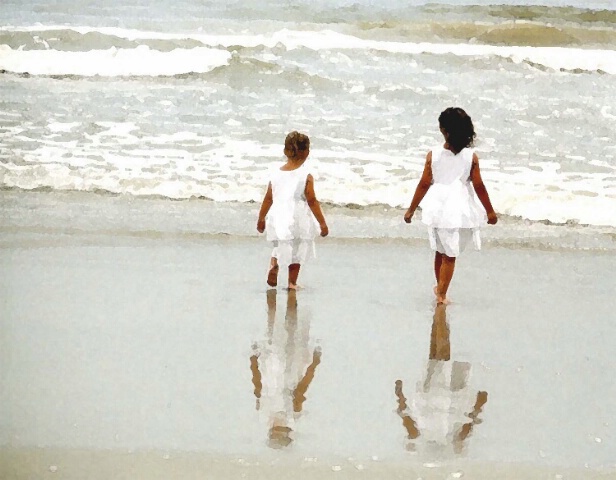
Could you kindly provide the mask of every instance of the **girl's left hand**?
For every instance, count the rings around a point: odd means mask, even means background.
[[[413,217],[414,212],[409,209],[408,209],[405,214],[404,217],[404,221],[409,224],[411,223],[412,215]]]
[[[257,223],[257,230],[259,233],[263,233],[265,229],[265,220],[263,220],[259,219]]]

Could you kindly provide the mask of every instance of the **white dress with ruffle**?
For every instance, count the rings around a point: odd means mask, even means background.
[[[272,256],[277,258],[279,265],[283,267],[292,264],[302,264],[316,255],[314,238],[321,232],[317,221],[309,207],[304,193],[309,171],[304,164],[297,169],[288,171],[277,169],[273,171],[270,181],[272,187],[273,203],[266,217],[266,228],[267,240],[273,242],[274,246]]]
[[[474,150],[470,148],[466,148],[456,154],[440,146],[432,150],[432,159],[431,163],[433,182],[422,202],[422,222],[428,226],[430,244],[432,249],[450,257],[457,257],[472,237],[475,249],[480,249],[481,245],[479,228],[487,223],[487,216],[485,210],[479,201],[474,191],[470,177]]]

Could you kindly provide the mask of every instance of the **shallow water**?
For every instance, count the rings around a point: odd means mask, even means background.
[[[608,277],[614,268],[612,256],[580,253],[556,253],[495,249],[467,256],[460,262],[451,291],[453,305],[436,312],[430,296],[431,257],[426,250],[388,243],[334,241],[320,245],[320,261],[305,268],[301,279],[306,288],[293,299],[283,290],[267,293],[260,283],[268,253],[252,240],[232,238],[196,242],[161,239],[135,242],[98,236],[73,234],[71,246],[47,234],[47,245],[2,248],[2,346],[1,445],[23,448],[188,452],[275,457],[268,430],[284,421],[293,442],[282,450],[293,459],[307,458],[400,461],[441,464],[462,461],[562,467],[614,468],[612,430],[614,386],[604,375],[611,364],[611,347],[615,332],[611,317],[611,288],[599,279]],[[439,405],[453,397],[462,417],[443,417]],[[402,418],[414,419],[421,435],[411,440]],[[399,379],[409,408],[402,408],[394,387]],[[451,382],[437,372],[455,365]],[[423,386],[433,370],[428,404]],[[261,376],[261,388],[256,388],[254,356]],[[478,394],[484,399],[471,417]],[[255,391],[260,391],[259,411]]]

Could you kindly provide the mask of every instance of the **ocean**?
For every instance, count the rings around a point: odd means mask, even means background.
[[[482,174],[497,212],[516,236],[535,224],[577,229],[575,234],[603,234],[602,248],[616,247],[616,4],[615,0],[518,2],[490,6],[490,2],[352,1],[177,1],[111,0],[99,2],[3,0],[0,9],[0,188],[6,191],[87,192],[90,204],[109,196],[210,201],[219,206],[253,204],[262,200],[271,166],[283,160],[283,142],[288,131],[299,130],[311,136],[310,164],[315,174],[317,195],[325,205],[351,216],[408,206],[429,149],[442,142],[436,118],[444,108],[457,105],[467,110],[475,124]],[[379,236],[386,225],[377,222],[368,236]]]

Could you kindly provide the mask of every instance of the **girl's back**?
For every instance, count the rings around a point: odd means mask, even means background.
[[[306,200],[305,191],[307,179],[310,171],[303,165],[298,168],[291,170],[285,170],[277,169],[272,173],[271,178],[273,201],[272,207],[267,218],[267,236],[270,241],[280,240],[287,241],[298,239],[312,240],[318,233],[318,224],[310,210]]]
[[[435,228],[476,228],[486,223],[485,213],[474,193],[470,178],[474,152],[472,148],[464,148],[457,155],[441,146],[432,150],[432,159],[431,164],[433,184],[423,202],[422,221],[429,226]]]
[[[278,169],[273,172],[271,179],[274,206],[278,205],[287,204],[294,202],[305,201],[304,191],[308,174],[307,168],[303,165],[293,170],[284,170]]]
[[[439,184],[450,185],[457,181],[465,183],[470,181],[470,175],[474,151],[470,148],[465,148],[457,154],[455,154],[441,146],[432,150],[432,172],[434,184]]]

